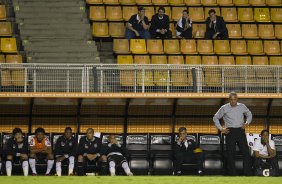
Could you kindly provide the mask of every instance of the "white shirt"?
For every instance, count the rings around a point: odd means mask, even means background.
[[[260,139],[257,139],[254,144],[253,151],[258,151],[260,155],[267,156],[269,156],[268,149],[267,151],[267,146],[262,144]],[[271,148],[271,149],[275,150],[275,144],[273,140],[269,140],[269,144]]]

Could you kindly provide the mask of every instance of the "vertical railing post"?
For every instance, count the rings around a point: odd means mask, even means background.
[[[193,92],[197,92],[197,78],[196,69],[194,66],[192,69],[192,73],[193,87]]]
[[[93,76],[94,85],[93,83],[94,91],[94,92],[98,92],[98,79],[97,66],[93,66],[92,70]]]
[[[145,91],[145,70],[143,67],[142,72],[142,93],[146,92]]]

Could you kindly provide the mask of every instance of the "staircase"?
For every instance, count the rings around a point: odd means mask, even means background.
[[[73,63],[77,64],[100,63],[100,59],[95,42],[92,38],[90,24],[87,18],[87,14],[85,9],[86,5],[84,0],[13,0],[13,4],[17,23],[19,28],[22,41],[27,58],[27,63]]]

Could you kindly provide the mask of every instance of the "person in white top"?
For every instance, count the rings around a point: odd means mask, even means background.
[[[258,169],[262,168],[263,164],[268,163],[272,169],[274,169],[277,174],[279,169],[278,162],[276,156],[276,150],[274,141],[269,139],[269,134],[268,130],[262,130],[261,133],[261,139],[258,139],[255,141],[253,149],[255,158],[254,164],[254,168],[257,169]]]

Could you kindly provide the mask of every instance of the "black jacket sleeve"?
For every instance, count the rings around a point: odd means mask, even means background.
[[[73,143],[71,152],[70,156],[75,156],[77,151],[77,142],[76,138],[72,137],[72,145]]]
[[[164,26],[167,31],[169,30],[169,19],[168,15],[164,15],[165,21],[165,25]]]
[[[62,137],[61,135],[56,142],[55,147],[54,154],[56,155],[60,155],[60,153],[59,153],[61,148],[60,145],[61,145]]]
[[[13,151],[13,138],[10,138],[7,143],[6,149],[5,152],[7,155],[13,155],[14,154]]]
[[[84,153],[84,147],[85,141],[84,142],[85,138],[85,137],[81,137],[79,143],[78,147],[77,148],[77,154],[79,155],[83,155]]]
[[[156,32],[157,28],[157,24],[156,17],[157,19],[156,15],[157,14],[153,15],[151,22],[151,30],[152,32]]]
[[[25,139],[24,138],[23,147],[21,151],[22,154],[28,154],[29,152],[28,147],[29,149],[28,141],[29,140]]]

